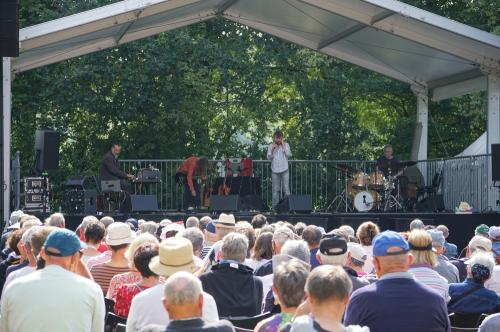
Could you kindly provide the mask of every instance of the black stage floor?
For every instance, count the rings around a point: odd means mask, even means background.
[[[480,224],[484,223],[490,226],[495,225],[500,225],[500,213],[493,213],[457,214],[444,212],[438,213],[429,213],[425,212],[415,213],[398,213],[394,212],[388,213],[371,213],[321,213],[299,214],[284,214],[264,213],[270,222],[281,221],[288,221],[292,223],[301,222],[318,225],[329,231],[342,225],[349,225],[356,229],[362,222],[370,220],[378,224],[381,230],[391,229],[398,231],[407,231],[409,228],[409,224],[414,218],[419,218],[427,225],[438,225],[443,224],[448,226],[450,230],[450,236],[449,241],[456,244],[461,248],[465,246],[474,233],[474,229]],[[207,210],[206,212],[192,213],[172,212],[132,214],[128,215],[118,214],[110,214],[116,221],[124,221],[129,217],[140,218],[153,221],[158,221],[167,218],[173,221],[185,220],[192,215],[199,217],[211,214]],[[67,227],[74,230],[81,221],[83,217],[82,215],[65,215]],[[242,212],[234,213],[237,221],[250,221],[257,212]],[[211,217],[216,218],[217,214]]]

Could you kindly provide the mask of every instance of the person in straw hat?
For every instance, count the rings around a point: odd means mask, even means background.
[[[201,266],[201,260],[194,256],[192,243],[187,239],[183,237],[170,237],[161,242],[159,250],[159,255],[151,259],[149,266],[152,272],[167,279],[176,272],[182,271],[192,273],[196,272]],[[127,322],[127,332],[141,331],[142,328],[149,324],[159,324],[165,326],[169,323],[170,319],[168,313],[166,313],[162,305],[162,298],[164,295],[164,285],[160,284],[144,291],[135,296],[132,301]],[[219,320],[216,302],[212,296],[205,292],[203,292],[204,303],[202,313],[202,318],[210,322]]]

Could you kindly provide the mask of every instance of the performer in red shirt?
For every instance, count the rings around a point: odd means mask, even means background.
[[[182,182],[184,186],[184,196],[183,207],[186,211],[189,207],[200,208],[200,197],[199,188],[198,184],[193,181],[193,177],[195,173],[199,174],[203,179],[205,178],[206,170],[208,166],[208,159],[205,157],[197,157],[193,156],[186,159],[179,167],[176,174],[176,180]]]

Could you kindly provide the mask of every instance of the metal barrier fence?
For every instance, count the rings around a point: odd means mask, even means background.
[[[416,164],[423,176],[423,184],[430,187],[435,174],[442,173],[442,179],[438,192],[444,195],[445,209],[452,210],[462,201],[466,201],[479,211],[491,209],[496,209],[495,203],[498,198],[498,189],[489,187],[488,172],[491,163],[489,155],[420,161]],[[324,211],[336,197],[342,193],[346,186],[346,174],[338,169],[341,165],[346,165],[369,174],[375,170],[375,162],[371,161],[339,160],[315,161],[307,160],[293,160],[289,162],[290,176],[290,189],[292,194],[298,194],[311,195],[314,211]],[[183,189],[175,181],[174,176],[182,160],[120,160],[122,169],[128,173],[134,173],[136,169],[151,167],[159,169],[161,173],[161,182],[157,184],[150,184],[136,187],[137,191],[143,194],[157,194],[160,211],[177,210],[182,206]],[[262,190],[262,198],[265,203],[270,205],[272,195],[270,162],[266,160],[254,160],[253,165],[253,175],[260,178]]]

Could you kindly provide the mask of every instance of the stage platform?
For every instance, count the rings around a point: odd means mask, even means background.
[[[447,225],[450,229],[450,236],[449,241],[456,244],[461,248],[465,246],[474,233],[474,229],[480,224],[495,225],[500,225],[500,213],[493,213],[457,214],[444,212],[440,213],[428,213],[424,212],[418,213],[379,213],[320,213],[298,214],[286,214],[264,213],[270,222],[281,221],[288,221],[292,223],[303,222],[307,224],[312,224],[323,227],[327,232],[342,225],[349,225],[356,229],[362,222],[370,220],[378,224],[381,230],[391,229],[398,231],[407,231],[409,228],[409,224],[414,218],[419,218],[427,225],[438,225],[442,224]],[[131,214],[110,214],[116,221],[123,221],[130,217],[137,218],[141,218],[150,221],[158,221],[167,218],[173,221],[185,220],[190,216],[194,216],[201,217],[207,215],[217,218],[218,214],[212,214],[206,211],[192,213],[174,212]],[[67,228],[75,229],[82,220],[83,215],[65,215]],[[237,221],[250,221],[257,212],[234,212]]]

